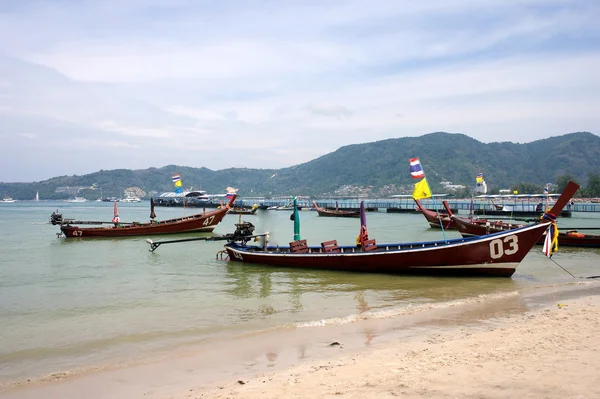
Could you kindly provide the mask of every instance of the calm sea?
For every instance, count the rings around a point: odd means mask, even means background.
[[[402,313],[403,309],[433,304],[438,309],[446,304],[504,295],[543,286],[559,286],[585,280],[578,278],[600,274],[600,249],[562,249],[550,261],[542,255],[539,247],[534,248],[511,279],[411,277],[284,269],[242,265],[217,259],[216,255],[222,248],[222,242],[200,242],[165,244],[151,254],[145,238],[95,239],[67,239],[57,237],[58,228],[47,223],[50,214],[57,209],[66,217],[109,221],[112,217],[113,203],[93,202],[74,204],[62,202],[21,202],[0,205],[0,385],[64,371],[75,373],[144,359],[177,348],[248,334],[284,328],[309,328],[354,322],[358,318],[391,317]],[[382,242],[416,241],[442,239],[442,232],[430,229],[421,215],[375,212],[367,214],[370,236]],[[303,211],[301,215],[301,235],[312,244],[335,238],[339,243],[353,244],[358,231],[358,219],[318,217],[317,212]],[[271,232],[271,243],[285,245],[292,240],[293,228],[289,211],[259,211],[256,215],[242,217],[256,225],[257,232]],[[144,221],[149,219],[149,202],[135,204],[118,204],[122,221]],[[600,214],[581,213],[560,221],[560,227],[600,227]],[[199,212],[198,209],[156,208],[158,220]],[[218,234],[232,232],[239,216],[229,214],[214,232]],[[155,241],[172,239],[178,236],[152,237]],[[447,238],[458,237],[457,232],[446,232]],[[568,275],[559,265],[575,276]]]

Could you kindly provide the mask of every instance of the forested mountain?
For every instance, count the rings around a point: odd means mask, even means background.
[[[147,193],[172,191],[171,174],[180,172],[184,188],[202,189],[210,193],[222,193],[228,185],[237,188],[241,196],[314,195],[350,195],[363,194],[378,196],[410,192],[413,182],[408,171],[408,158],[419,157],[431,186],[435,192],[443,191],[440,182],[447,181],[472,187],[477,172],[482,172],[490,190],[513,187],[517,183],[531,183],[540,187],[549,182],[554,184],[560,176],[570,175],[579,183],[585,186],[589,177],[600,173],[600,137],[588,132],[573,133],[523,144],[507,142],[482,143],[465,135],[439,132],[417,137],[406,137],[341,147],[336,151],[303,164],[281,169],[261,169],[233,168],[215,171],[209,169],[172,165],[141,170],[105,170],[82,176],[60,176],[42,182],[24,183],[0,183],[0,196],[9,195],[16,199],[32,199],[38,190],[42,199],[67,198],[70,194],[63,187],[82,187],[80,194],[91,199],[104,195],[122,197],[124,188],[139,187]]]

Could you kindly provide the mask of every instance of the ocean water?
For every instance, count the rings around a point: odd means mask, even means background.
[[[82,373],[100,368],[139,362],[170,351],[200,344],[223,343],[225,338],[281,329],[316,328],[355,322],[361,319],[394,317],[410,309],[442,309],[453,304],[512,295],[518,291],[583,282],[587,276],[600,275],[600,249],[562,249],[550,260],[543,256],[540,247],[533,248],[511,279],[418,277],[301,270],[244,265],[217,259],[223,242],[196,242],[164,244],[151,254],[145,237],[111,239],[57,238],[58,228],[47,223],[50,214],[57,209],[66,217],[109,221],[112,217],[113,203],[93,202],[75,204],[41,201],[0,204],[0,384],[7,385],[27,379],[35,380],[53,373]],[[367,215],[370,236],[381,242],[419,241],[442,239],[442,231],[430,229],[422,215],[373,212]],[[315,244],[334,238],[341,244],[353,244],[358,230],[358,219],[318,217],[317,212],[303,211],[300,215],[302,237]],[[242,218],[255,224],[257,232],[270,232],[271,243],[285,245],[293,238],[293,225],[289,211],[260,211],[255,215],[246,215]],[[149,219],[149,202],[118,205],[122,221],[144,221]],[[600,214],[582,213],[559,221],[559,227],[600,227]],[[155,208],[159,220],[201,211],[197,209]],[[227,215],[215,231],[216,235],[232,232],[239,215]],[[151,237],[154,241],[174,239],[182,236]],[[447,231],[447,238],[459,237],[457,232]]]

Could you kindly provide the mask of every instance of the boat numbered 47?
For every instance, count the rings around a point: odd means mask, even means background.
[[[62,234],[67,238],[90,237],[118,237],[139,236],[156,235],[198,232],[212,232],[217,225],[224,217],[235,200],[235,194],[230,200],[228,204],[222,208],[188,216],[159,221],[155,220],[154,207],[154,201],[151,199],[151,221],[142,223],[138,222],[121,222],[118,214],[117,203],[114,204],[114,213],[113,220],[109,222],[95,221],[87,221],[71,219],[64,219],[61,214],[53,213],[50,220],[51,224],[59,226]],[[85,225],[95,225],[104,225],[97,227],[88,227]]]

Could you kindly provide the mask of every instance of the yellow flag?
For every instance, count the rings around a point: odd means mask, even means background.
[[[416,199],[420,199],[432,197],[432,194],[430,189],[426,180],[426,178],[422,178],[424,179],[415,184],[415,188],[413,194],[413,198]]]

